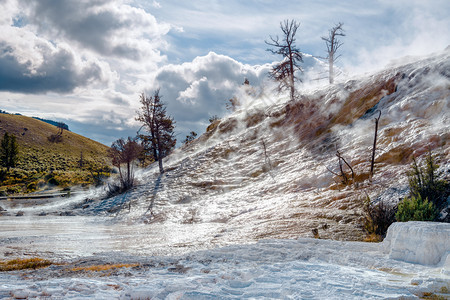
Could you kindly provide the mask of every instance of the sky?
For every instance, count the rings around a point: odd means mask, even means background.
[[[254,87],[268,86],[267,73],[272,63],[281,59],[268,52],[264,41],[281,33],[280,22],[286,19],[296,19],[300,24],[296,37],[296,45],[302,52],[316,56],[325,56],[326,47],[321,37],[327,35],[329,29],[339,22],[343,22],[346,36],[342,38],[341,57],[337,63],[347,76],[378,70],[406,56],[421,56],[444,50],[450,43],[450,0],[349,0],[345,1],[321,0],[288,1],[282,0],[213,1],[199,0],[188,1],[158,0],[0,0],[0,110],[65,122],[72,131],[108,145],[120,137],[135,136],[140,125],[135,119],[139,106],[139,94],[151,95],[158,88],[167,107],[167,113],[175,119],[177,139],[181,142],[192,129],[200,134],[204,132],[210,116],[226,114],[225,101],[236,95],[246,77]]]

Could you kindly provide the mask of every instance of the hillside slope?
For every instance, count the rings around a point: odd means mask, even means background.
[[[4,114],[0,114],[0,133],[1,137],[7,132],[16,136],[19,147],[19,161],[17,167],[14,171],[21,176],[31,176],[38,178],[40,174],[44,176],[50,171],[65,172],[79,170],[79,162],[82,154],[85,166],[90,165],[95,165],[102,166],[108,164],[107,155],[107,146],[69,131],[64,131],[62,135],[62,141],[57,143],[50,142],[48,138],[58,132],[57,127],[33,118],[20,115]]]
[[[385,70],[379,73],[304,93],[296,103],[289,103],[284,98],[258,99],[241,99],[242,107],[210,128],[207,132],[188,146],[177,150],[165,160],[167,172],[160,177],[155,165],[141,174],[140,185],[128,194],[91,205],[90,212],[113,211],[129,222],[150,223],[162,236],[171,237],[174,247],[206,248],[240,242],[250,242],[265,238],[290,238],[313,235],[312,230],[317,230],[320,237],[344,240],[361,240],[365,234],[361,224],[362,202],[368,194],[373,201],[381,200],[395,203],[408,193],[406,172],[413,157],[420,157],[431,149],[443,169],[449,169],[450,147],[449,141],[450,129],[450,52],[446,52],[405,65]],[[339,173],[337,149],[353,168],[356,176],[351,184],[345,185],[328,170]],[[370,160],[375,124],[374,119],[377,115],[381,111],[374,178],[369,180]],[[350,170],[344,169],[350,179]]]

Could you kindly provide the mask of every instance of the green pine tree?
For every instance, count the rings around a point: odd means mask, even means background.
[[[396,218],[398,222],[417,221],[433,221],[437,215],[437,211],[434,204],[426,199],[424,201],[419,193],[418,196],[413,196],[409,199],[405,197],[402,202],[400,202],[398,206],[398,210],[396,214]]]
[[[425,160],[420,167],[415,158],[413,158],[413,162],[411,166],[411,171],[407,173],[408,177],[411,197],[416,197],[421,196],[422,199],[428,199],[428,201],[432,203],[439,209],[445,204],[446,198],[445,194],[446,182],[439,178],[442,174],[438,172],[438,167],[432,154],[431,150],[427,155]]]
[[[1,142],[0,151],[0,161],[2,166],[6,168],[7,168],[7,172],[9,172],[11,167],[15,167],[18,161],[19,147],[15,136],[11,134],[11,135],[6,132],[5,133]]]

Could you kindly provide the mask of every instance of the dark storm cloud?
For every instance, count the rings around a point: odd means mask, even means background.
[[[163,43],[161,37],[169,30],[168,26],[158,24],[153,16],[138,8],[131,6],[120,0],[71,1],[67,0],[12,0],[0,2],[0,11],[5,12],[0,17],[0,91],[31,93],[44,93],[48,92],[67,93],[78,87],[95,88],[113,88],[123,68],[137,72],[156,68],[156,65],[165,59],[160,54],[158,48]],[[115,103],[125,102],[115,98]],[[20,18],[20,22],[15,21]]]
[[[79,69],[76,65],[72,54],[64,49],[60,49],[55,53],[49,49],[45,49],[41,46],[44,63],[37,67],[33,67],[31,61],[21,62],[14,54],[14,50],[3,42],[0,45],[0,90],[25,93],[37,93],[54,92],[65,93],[70,92],[76,87],[85,85],[91,81],[100,80],[102,71],[99,65],[91,63],[87,67]]]

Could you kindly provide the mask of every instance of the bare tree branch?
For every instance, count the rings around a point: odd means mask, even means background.
[[[337,51],[343,44],[338,38],[338,36],[345,36],[343,28],[342,28],[344,24],[341,22],[332,27],[329,31],[329,35],[326,37],[322,37],[326,44],[327,50],[327,55],[326,59],[328,59],[329,69],[329,81],[331,85],[334,81],[334,64],[340,56],[336,56]]]
[[[354,173],[353,169],[349,163],[345,160],[345,157],[344,159],[338,150],[337,152],[336,156],[337,155],[339,159],[343,159],[342,160],[347,166],[351,171],[352,175],[352,179],[354,179]]]
[[[372,178],[374,173],[375,154],[376,148],[377,138],[378,126],[379,120],[381,116],[381,112],[382,111],[378,110],[379,114],[378,118],[375,118],[375,128],[374,141],[372,151],[371,167],[370,172],[370,178]]]

